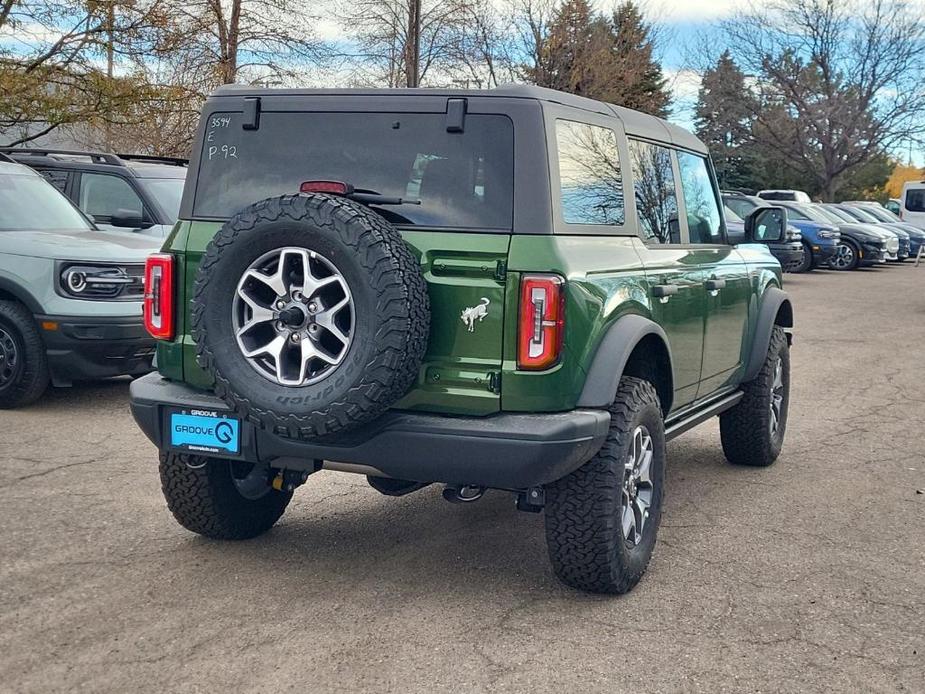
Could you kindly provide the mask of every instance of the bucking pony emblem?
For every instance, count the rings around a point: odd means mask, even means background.
[[[478,305],[464,309],[461,313],[461,319],[466,325],[469,332],[474,332],[476,319],[480,322],[487,316],[490,300],[482,296],[481,301]]]

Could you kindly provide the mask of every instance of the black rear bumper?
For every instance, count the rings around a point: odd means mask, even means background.
[[[94,316],[80,317],[70,316],[64,317],[39,315],[36,319],[41,328],[52,376],[56,385],[66,385],[75,380],[89,380],[124,375],[140,376],[151,371],[156,342],[146,331],[141,317],[104,317]]]
[[[603,444],[611,420],[607,410],[581,409],[563,413],[501,413],[484,417],[445,416],[405,411],[390,411],[369,424],[321,442],[297,441],[275,435],[241,421],[241,454],[237,458],[292,470],[312,470],[317,459],[366,467],[371,474],[409,480],[510,489],[522,489],[552,482],[572,472],[593,456]],[[230,412],[226,404],[213,395],[152,374],[131,383],[131,409],[136,422],[159,449],[169,448],[167,415],[175,408]]]

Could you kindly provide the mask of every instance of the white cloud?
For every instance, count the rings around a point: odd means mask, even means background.
[[[647,16],[665,23],[700,22],[715,20],[730,15],[736,10],[747,5],[747,0],[643,0],[642,4],[646,11]]]

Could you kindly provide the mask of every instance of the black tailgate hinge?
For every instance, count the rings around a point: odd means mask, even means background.
[[[506,279],[507,267],[507,260],[497,260],[494,275],[495,280],[500,283],[504,283]]]

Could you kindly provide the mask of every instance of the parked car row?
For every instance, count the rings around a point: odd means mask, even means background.
[[[725,191],[723,197],[726,207],[741,218],[756,209],[773,205],[766,198],[769,194],[774,204],[787,210],[789,223],[801,233],[802,256],[798,265],[790,270],[796,272],[806,272],[816,268],[832,268],[838,270],[847,270],[888,262],[901,262],[916,255],[925,242],[925,231],[903,221],[894,214],[877,203],[868,201],[855,201],[843,203],[808,203],[801,191],[761,191],[757,197],[733,191]]]

